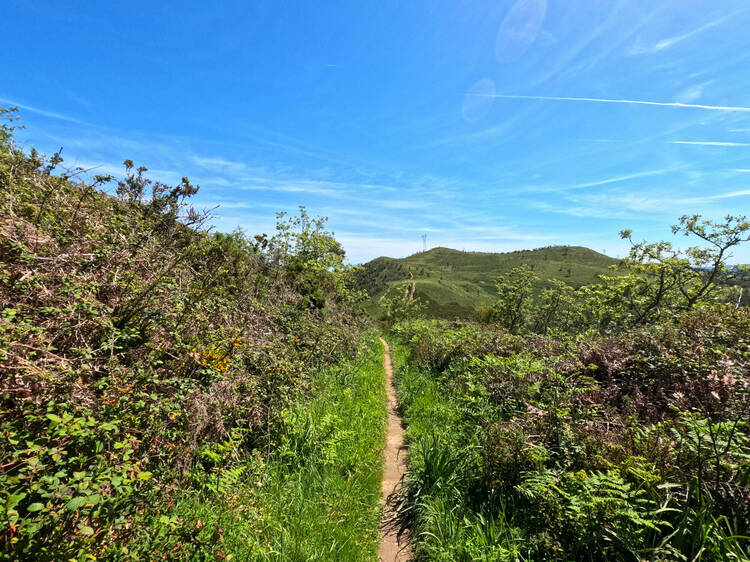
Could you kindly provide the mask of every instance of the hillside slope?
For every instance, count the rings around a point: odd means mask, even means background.
[[[128,160],[123,181],[99,175],[93,184],[77,179],[78,171],[61,169],[59,155],[48,158],[18,150],[0,107],[0,377],[0,560],[165,559],[229,559],[233,548],[273,550],[283,558],[304,559],[298,533],[291,542],[284,524],[264,528],[248,515],[250,528],[236,542],[227,522],[208,517],[234,510],[240,490],[253,501],[253,509],[289,522],[294,505],[299,505],[298,519],[306,518],[307,495],[271,485],[301,475],[298,466],[314,467],[315,498],[346,488],[348,508],[336,503],[336,542],[346,544],[353,532],[339,540],[343,517],[367,515],[368,539],[359,546],[374,552],[377,543],[379,452],[383,434],[384,406],[362,412],[362,403],[382,405],[384,398],[379,357],[361,387],[377,389],[366,396],[352,394],[352,377],[342,378],[335,369],[360,352],[361,319],[354,314],[344,253],[319,220],[300,210],[300,216],[281,218],[274,237],[211,233],[204,226],[206,217],[191,207],[188,199],[198,190],[186,178],[172,188],[149,179]],[[373,431],[353,437],[345,422],[327,414],[318,440],[307,422],[293,417],[294,411],[309,411],[313,400],[335,404],[338,413],[354,406]],[[347,435],[344,445],[324,454],[320,450],[340,433]],[[311,459],[326,459],[339,473],[303,462],[308,451]],[[367,462],[353,465],[361,445],[375,452]],[[260,498],[259,482],[279,493]],[[297,550],[288,556],[276,543],[285,541]],[[316,523],[317,540],[331,544]],[[348,526],[363,536],[361,521]],[[208,515],[199,511],[206,505],[214,506]],[[258,546],[247,537],[265,538]]]
[[[399,259],[380,257],[364,265],[358,276],[359,287],[367,291],[373,300],[373,309],[379,297],[391,287],[406,281],[413,281],[416,285],[415,295],[426,303],[428,316],[443,318],[468,317],[473,315],[475,307],[491,304],[495,297],[495,282],[497,277],[522,264],[528,264],[541,279],[540,288],[546,286],[552,279],[559,279],[575,287],[594,282],[611,266],[617,263],[616,259],[583,247],[555,246],[544,248],[503,253],[466,252],[440,247]]]

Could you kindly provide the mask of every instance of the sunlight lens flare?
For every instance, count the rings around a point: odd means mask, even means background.
[[[521,57],[535,41],[541,29],[545,17],[547,6],[547,0],[518,0],[509,11],[499,28],[495,43],[495,56],[500,63],[512,63]]]
[[[495,86],[494,81],[488,78],[484,78],[479,80],[472,86],[464,97],[461,109],[463,118],[468,122],[473,123],[477,122],[484,118],[489,112],[494,104]]]

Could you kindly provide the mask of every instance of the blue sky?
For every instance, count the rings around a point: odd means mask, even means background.
[[[153,177],[173,183],[185,174],[202,187],[196,202],[216,209],[215,227],[227,231],[239,226],[251,233],[273,230],[274,212],[306,205],[311,213],[325,215],[354,263],[381,255],[404,256],[421,249],[421,234],[428,234],[427,243],[469,250],[496,251],[575,243],[618,256],[626,251],[617,231],[632,227],[636,238],[670,239],[669,227],[681,214],[697,212],[713,218],[750,211],[750,4],[745,0],[634,0],[400,1],[105,3],[4,0],[0,105],[19,105],[25,129],[17,139],[48,153],[62,146],[67,165],[94,168],[96,173],[119,172],[126,157],[149,168]],[[750,262],[750,247],[735,252],[736,261]]]

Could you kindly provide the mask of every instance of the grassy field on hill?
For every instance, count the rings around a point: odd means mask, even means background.
[[[559,279],[574,287],[593,283],[613,265],[619,261],[584,247],[556,246],[544,248],[504,253],[465,252],[439,247],[401,259],[382,257],[365,264],[358,274],[358,284],[373,298],[372,310],[376,308],[377,299],[392,287],[397,286],[406,281],[415,283],[415,296],[426,304],[425,314],[429,317],[450,319],[473,317],[475,308],[492,304],[496,296],[495,282],[500,275],[508,273],[515,267],[527,263],[541,280],[538,286],[540,290],[548,286],[552,280]]]

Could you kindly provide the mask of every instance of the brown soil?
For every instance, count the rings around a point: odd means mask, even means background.
[[[397,400],[392,380],[393,372],[389,346],[386,341],[380,338],[385,348],[384,365],[386,376],[386,384],[388,419],[385,453],[385,462],[382,483],[382,503],[384,511],[383,521],[388,521],[387,506],[387,497],[400,486],[402,477],[406,469],[406,460],[404,440],[404,431],[401,423],[401,419],[397,412]],[[405,562],[411,558],[411,551],[403,540],[399,542],[396,530],[386,525],[381,525],[381,542],[379,550],[379,561],[384,562]]]

